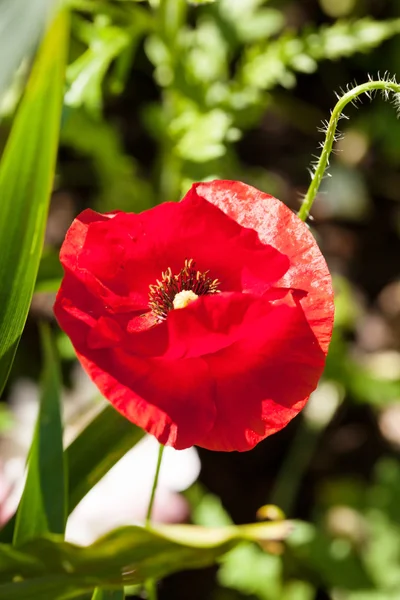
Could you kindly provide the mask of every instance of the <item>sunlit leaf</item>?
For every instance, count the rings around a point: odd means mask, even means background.
[[[102,106],[102,81],[111,63],[129,44],[129,34],[121,28],[110,25],[105,19],[97,19],[93,24],[83,19],[77,21],[78,36],[82,38],[89,45],[88,49],[73,62],[67,69],[67,80],[69,87],[64,99],[68,105],[75,107],[85,105],[88,110],[98,114]]]
[[[108,587],[141,583],[150,578],[158,579],[179,570],[205,567],[212,564],[220,557],[243,541],[254,541],[263,542],[286,538],[294,526],[287,521],[275,523],[263,523],[211,529],[187,525],[160,526],[151,530],[136,526],[122,528],[114,531],[87,547],[79,547],[62,541],[56,536],[49,536],[27,542],[17,549],[6,545],[0,545],[0,581],[5,582],[0,587],[0,598],[32,600],[47,598],[55,599],[66,597],[67,592],[81,593],[96,586]],[[22,577],[24,581],[15,581],[15,576]]]
[[[32,296],[40,258],[57,151],[66,55],[68,23],[66,15],[62,12],[47,34],[37,58],[27,90],[16,118],[0,166],[0,314],[0,394],[4,388],[26,319]]]
[[[335,60],[352,55],[359,52],[366,52],[379,45],[385,40],[394,36],[400,32],[400,19],[396,19],[378,22],[368,17],[354,21],[339,21],[315,31],[306,30],[302,35],[290,32],[283,35],[271,42],[248,46],[243,56],[240,75],[246,87],[253,87],[257,89],[271,89],[280,84],[286,87],[293,87],[296,83],[295,72],[306,73],[312,73],[316,71],[319,61],[326,59]]]
[[[18,545],[34,537],[47,532],[64,533],[67,511],[64,460],[62,440],[62,429],[60,399],[61,384],[55,349],[48,326],[42,326],[41,332],[44,361],[44,366],[39,411],[33,440],[29,456],[27,478],[17,514],[14,532],[14,543]]]
[[[93,595],[92,600],[124,600],[125,596],[123,588],[119,590],[112,590],[108,588],[96,588],[96,589]]]
[[[265,553],[259,548],[253,544],[249,543],[243,543],[226,556],[223,560],[222,565],[218,573],[218,580],[221,585],[238,591],[248,596],[253,596],[263,600],[268,600],[282,597],[282,586],[281,582],[282,572],[282,562],[280,556]]]
[[[232,123],[230,117],[224,112],[218,109],[214,109],[206,114],[202,114],[196,111],[187,111],[172,121],[170,125],[170,131],[171,137],[176,138],[176,151],[181,157],[194,162],[204,162],[216,159],[224,155],[226,151],[224,142],[227,138]]]

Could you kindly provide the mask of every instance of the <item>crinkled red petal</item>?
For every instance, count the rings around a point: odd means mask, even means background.
[[[239,181],[229,181],[217,180],[211,182],[195,184],[190,193],[195,193],[216,206],[241,225],[256,231],[261,242],[270,245],[288,257],[290,261],[290,267],[275,285],[277,287],[292,288],[308,292],[301,302],[307,319],[317,338],[322,350],[327,353],[332,333],[334,312],[332,281],[326,262],[309,228],[286,206],[275,198]]]
[[[138,215],[122,213],[110,216],[98,214],[90,210],[85,211],[75,219],[68,232],[60,254],[61,261],[66,272],[73,272],[97,297],[102,299],[109,312],[116,313],[148,310],[149,286],[161,278],[162,273],[170,268],[175,275],[183,268],[186,259],[194,259],[198,271],[210,271],[211,279],[219,279],[222,291],[256,291],[260,293],[275,284],[289,268],[288,258],[271,246],[261,243],[256,232],[241,226],[203,198],[192,194],[179,203],[165,203]]]

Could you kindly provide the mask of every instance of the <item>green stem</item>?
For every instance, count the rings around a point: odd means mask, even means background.
[[[378,81],[370,81],[363,84],[359,85],[348,91],[340,98],[332,111],[330,119],[327,127],[325,140],[315,170],[312,175],[312,180],[298,214],[299,218],[305,222],[309,214],[326,170],[329,165],[329,159],[335,138],[338,123],[347,104],[356,100],[360,95],[365,94],[370,95],[370,93],[376,90],[383,90],[386,99],[390,93],[400,94],[400,86],[395,81],[383,80]]]
[[[158,454],[156,469],[153,482],[149,503],[145,523],[146,527],[149,527],[151,523],[151,518],[156,491],[159,477],[164,447],[162,444],[160,444]]]
[[[158,454],[156,469],[155,473],[150,497],[146,516],[145,525],[148,528],[151,524],[151,519],[155,496],[158,483],[162,459],[164,448],[165,447],[160,443]],[[146,581],[145,586],[146,595],[148,600],[157,600],[157,591],[156,582],[153,578]]]

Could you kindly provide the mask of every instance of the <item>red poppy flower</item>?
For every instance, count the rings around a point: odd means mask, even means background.
[[[61,261],[66,272],[55,305],[55,313],[61,327],[70,337],[83,366],[103,394],[119,412],[166,444],[179,449],[194,445],[216,450],[249,450],[267,436],[281,429],[302,409],[321,376],[332,330],[333,306],[331,279],[324,259],[306,225],[278,200],[240,182],[214,181],[194,185],[181,202],[162,204],[140,214],[115,213],[102,215],[90,210],[82,212],[71,225],[61,250]]]

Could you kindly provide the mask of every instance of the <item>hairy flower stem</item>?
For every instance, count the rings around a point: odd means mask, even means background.
[[[348,90],[338,101],[331,113],[330,119],[326,129],[326,135],[322,150],[315,168],[312,174],[312,180],[300,209],[298,215],[301,220],[305,221],[308,217],[326,170],[329,165],[329,159],[335,139],[338,122],[343,115],[343,111],[348,103],[356,101],[360,95],[367,94],[371,99],[371,92],[381,90],[386,100],[391,93],[396,94],[400,94],[400,85],[393,80],[382,80],[375,81],[372,80]]]
[[[150,527],[151,523],[151,518],[159,476],[164,448],[164,445],[160,444],[158,454],[156,469],[155,473],[150,497],[146,516],[145,525],[146,527]],[[145,584],[146,595],[148,600],[157,600],[157,582],[153,579],[148,579]]]

